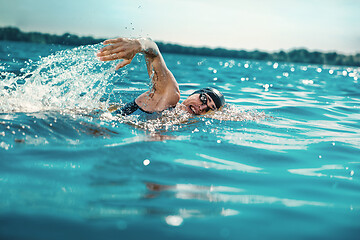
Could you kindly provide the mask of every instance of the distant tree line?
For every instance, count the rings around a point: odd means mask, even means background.
[[[54,44],[65,45],[76,46],[94,44],[99,43],[105,39],[95,39],[89,36],[87,37],[80,37],[74,34],[66,33],[60,36],[56,35],[49,34],[36,32],[23,32],[17,28],[13,27],[4,27],[0,29],[0,40],[15,41],[20,41],[37,43],[48,44]]]
[[[175,44],[170,44],[158,42],[157,43],[159,47],[162,52],[168,52],[182,54],[195,55],[212,56],[232,58],[248,59],[269,61],[284,62],[304,63],[317,64],[336,65],[351,66],[360,66],[360,52],[355,55],[349,55],[339,54],[335,52],[325,53],[316,51],[312,52],[305,49],[296,49],[288,51],[289,52],[282,51],[271,53],[259,51],[231,50],[220,48],[213,49],[204,47],[200,48],[191,47],[187,47]]]
[[[360,66],[360,53],[353,55],[346,55],[333,52],[325,53],[316,51],[312,52],[305,49],[296,49],[288,51],[289,52],[282,51],[271,53],[259,51],[231,50],[222,48],[192,47],[175,44],[170,44],[161,42],[157,42],[159,49],[163,52],[189,55],[210,56],[258,60],[287,62],[304,63],[317,64],[336,65],[353,66]],[[66,33],[61,36],[36,32],[23,32],[17,28],[13,27],[4,27],[0,29],[0,40],[15,41],[21,41],[37,43],[67,45],[74,46],[94,44],[104,41],[104,39],[97,39],[89,36],[85,37],[80,37],[74,34]]]

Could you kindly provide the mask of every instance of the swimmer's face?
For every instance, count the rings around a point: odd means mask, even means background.
[[[191,95],[185,100],[184,100],[182,104],[186,107],[185,109],[188,113],[196,115],[201,115],[206,113],[210,110],[216,111],[216,106],[214,102],[210,96],[208,94],[204,93],[198,93],[196,94]]]

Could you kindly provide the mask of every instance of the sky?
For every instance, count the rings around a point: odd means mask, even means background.
[[[105,38],[122,37],[149,37],[154,40],[191,46],[221,47],[231,49],[258,50],[270,52],[298,48],[303,48],[327,52],[336,51],[340,53],[351,54],[360,53],[360,0],[207,0],[60,0],[0,0],[0,27],[9,26],[19,27],[22,31],[35,31],[54,34],[62,34],[67,32],[83,36],[89,36]]]

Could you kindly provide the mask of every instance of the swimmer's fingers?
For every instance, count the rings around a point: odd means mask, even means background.
[[[104,45],[113,44],[120,43],[124,41],[124,38],[117,38],[115,39],[109,39],[104,41],[103,43]]]
[[[105,47],[100,50],[97,54],[98,57],[106,56],[115,54],[119,53],[124,50],[124,48],[120,46],[112,45]]]
[[[108,45],[100,49],[97,55],[106,55],[108,51],[112,51],[116,49],[121,48],[121,47],[125,41],[126,40],[122,38],[119,38],[115,39],[110,39],[103,42],[104,45]],[[114,53],[116,52],[111,52]],[[112,45],[109,45],[110,44]]]
[[[135,55],[134,53],[118,52],[118,53],[106,55],[107,56],[100,56],[99,59],[101,61],[110,61],[119,59],[130,60],[128,59],[133,59]]]
[[[98,53],[98,56],[100,61],[110,61],[120,59],[131,59],[136,55],[134,54],[130,54],[126,52],[120,47],[121,48],[110,50],[111,51],[106,51],[102,53]]]
[[[114,54],[110,55],[102,56],[99,58],[101,62],[102,61],[110,61],[120,59],[124,59],[123,54],[119,53],[118,54]]]
[[[97,54],[97,57],[98,55],[100,61],[110,61],[120,59],[124,59],[124,61],[119,64],[117,68],[118,69],[125,66],[125,65],[129,64],[136,54],[141,51],[141,45],[139,41],[134,39],[120,38],[116,38],[118,39],[111,39],[104,41],[104,44],[111,44],[101,48]]]
[[[126,59],[128,60],[123,60],[121,63],[117,64],[116,69],[116,70],[120,70],[118,69],[122,68],[127,65],[131,63],[132,59]]]

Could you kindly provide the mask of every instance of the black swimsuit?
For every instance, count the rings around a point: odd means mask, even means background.
[[[142,117],[140,118],[150,119],[154,119],[160,116],[161,114],[161,112],[149,112],[144,110],[140,107],[138,105],[135,101],[136,100],[133,100],[121,108],[113,112],[113,114],[119,114],[123,116],[132,115],[139,115]]]
[[[139,110],[144,113],[151,114],[153,113],[149,112],[148,112],[142,109],[136,104],[135,100],[132,101],[128,103],[120,109],[117,110],[113,113],[118,114],[120,114],[124,116],[126,115],[130,115]]]

